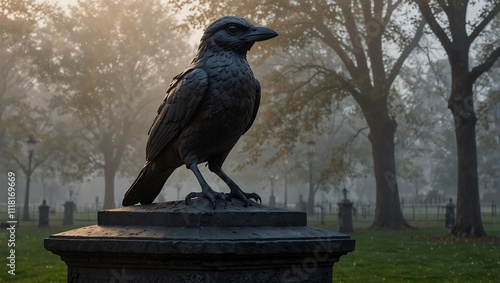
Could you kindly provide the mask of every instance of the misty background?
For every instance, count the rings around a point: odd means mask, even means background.
[[[175,4],[164,1],[108,1],[87,0],[83,1],[4,1],[1,5],[1,22],[3,34],[0,44],[1,73],[0,78],[0,183],[7,184],[6,172],[14,172],[17,177],[17,202],[21,203],[25,193],[28,158],[26,142],[31,134],[37,142],[34,148],[29,203],[40,204],[44,198],[49,205],[60,207],[70,198],[79,205],[97,208],[117,206],[144,162],[147,133],[172,78],[186,67],[194,56],[202,30],[215,16],[204,16],[190,10],[186,0]],[[320,76],[329,72],[347,72],[340,58],[320,40],[313,38],[306,43],[287,37],[287,31],[269,25],[280,33],[280,41],[288,41],[289,48],[261,45],[249,51],[249,61],[262,86],[263,101],[255,124],[232,151],[223,168],[248,192],[257,192],[267,204],[272,190],[279,206],[283,206],[286,190],[288,207],[295,208],[300,196],[306,201],[310,195],[310,173],[313,181],[314,201],[334,203],[343,198],[341,190],[347,187],[351,201],[359,203],[374,203],[376,198],[374,171],[367,120],[357,102],[340,83]],[[404,202],[443,202],[456,197],[457,179],[457,154],[453,121],[447,102],[451,87],[451,71],[448,61],[438,43],[427,30],[402,66],[388,93],[388,115],[398,122],[394,138],[399,197]],[[478,120],[476,129],[479,190],[482,202],[500,201],[499,150],[500,108],[498,104],[500,85],[500,66],[498,62],[474,84],[474,96],[469,99],[475,102]],[[386,46],[386,61],[394,62],[403,45],[418,31],[410,5],[399,9],[392,37],[389,30],[387,42],[406,32],[410,33]],[[199,190],[198,182],[183,166],[169,179],[156,202],[183,199],[188,192]],[[497,15],[478,44],[471,51],[471,62],[480,62],[486,53],[499,42],[498,30],[500,19]],[[214,174],[205,173],[212,188],[218,191],[229,191]],[[469,10],[471,22],[483,13],[480,4]],[[308,141],[315,141],[314,154],[307,146]],[[1,193],[0,202],[7,202],[7,194]],[[312,161],[314,172],[308,171]],[[265,21],[253,24],[268,25]],[[211,1],[200,1],[201,6]],[[200,169],[209,171],[201,164]]]

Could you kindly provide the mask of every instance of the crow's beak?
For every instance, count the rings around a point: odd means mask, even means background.
[[[248,41],[254,42],[267,40],[275,37],[279,34],[273,30],[269,28],[263,27],[254,27],[250,33],[247,36]]]

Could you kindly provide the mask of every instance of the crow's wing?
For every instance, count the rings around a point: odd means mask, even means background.
[[[252,125],[255,120],[260,104],[261,94],[261,87],[259,81],[256,79],[254,79],[254,83],[256,91],[255,98],[254,106],[252,116],[248,124],[247,125],[245,130],[243,134],[247,132]]]
[[[193,69],[188,69],[175,77],[169,86],[167,93],[163,102],[159,108],[158,113],[149,131],[149,137],[146,149],[146,164],[156,157],[160,151],[170,144],[178,136],[182,129],[192,118],[197,108],[200,101],[207,92],[208,86],[208,81],[206,72],[203,69],[195,68]]]

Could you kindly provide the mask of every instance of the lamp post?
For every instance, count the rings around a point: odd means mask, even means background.
[[[28,169],[26,172],[27,179],[26,184],[26,189],[24,205],[23,210],[23,215],[22,220],[26,221],[30,220],[29,211],[29,199],[30,183],[30,179],[32,171],[32,159],[34,148],[34,147],[37,142],[33,137],[31,134],[29,138],[26,142],[26,143],[28,147]]]
[[[309,194],[307,210],[311,217],[312,216],[314,215],[314,195],[313,174],[313,160],[316,149],[316,144],[315,142],[311,140],[311,141],[307,142],[308,149],[309,165]]]
[[[346,188],[344,186],[344,189],[342,189],[342,194],[343,192],[344,199],[347,199],[347,194],[348,192]]]

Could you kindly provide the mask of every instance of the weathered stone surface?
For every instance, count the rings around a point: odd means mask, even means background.
[[[208,200],[202,199],[191,200],[190,205],[185,205],[184,201],[175,201],[158,204],[135,206],[130,206],[102,211],[98,213],[98,225],[153,226],[186,227],[207,227],[211,226],[224,227],[241,226],[239,227],[272,226],[305,226],[307,221],[305,213],[299,213],[280,209],[265,207],[258,204],[248,207],[243,207],[239,201],[228,202],[225,209],[221,202],[214,211],[211,204]],[[145,212],[149,216],[144,218]]]
[[[349,236],[318,228],[306,226],[305,213],[289,211],[257,205],[245,208],[238,202],[229,203],[225,209],[220,202],[215,212],[207,200],[193,200],[189,205],[179,202],[173,202],[100,211],[98,215],[98,224],[56,234],[45,240],[45,248],[61,256],[68,266],[68,282],[331,282],[332,274],[332,265],[343,255],[354,250],[354,241]]]

